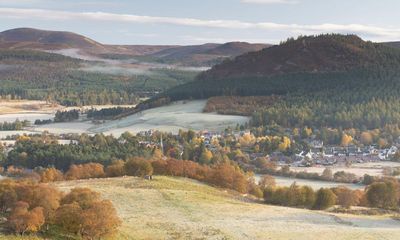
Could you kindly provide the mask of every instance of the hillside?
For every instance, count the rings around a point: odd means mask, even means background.
[[[205,52],[208,54],[220,55],[231,56],[237,56],[241,55],[245,53],[258,51],[265,48],[272,46],[273,45],[265,44],[252,44],[245,42],[229,42],[220,45],[214,48],[207,51]]]
[[[232,60],[226,61],[199,75],[196,80],[173,88],[140,106],[141,107],[152,106],[154,102],[173,101],[187,99],[206,99],[216,96],[277,96],[273,101],[253,107],[251,125],[256,127],[273,125],[277,124],[285,128],[302,128],[307,125],[318,129],[327,128],[347,129],[351,128],[362,129],[383,129],[389,126],[399,126],[400,120],[399,94],[400,88],[400,50],[380,44],[364,41],[353,35],[320,35],[322,36],[301,37],[296,40],[290,40],[279,45],[264,49],[260,51],[242,55]],[[239,104],[237,109],[232,109],[227,104],[219,108],[218,112],[240,112],[244,116],[247,112],[242,110]],[[246,104],[256,104],[252,102]]]
[[[335,214],[323,212],[265,205],[246,201],[239,195],[211,187],[192,180],[177,178],[156,176],[153,181],[147,181],[140,178],[129,177],[121,178],[83,180],[54,183],[62,190],[66,190],[76,187],[88,187],[101,193],[103,198],[110,199],[113,203],[123,221],[120,234],[116,239],[253,239],[319,239],[323,235],[325,239],[353,239],[361,236],[365,239],[394,239],[400,237],[398,229],[400,222],[384,217],[373,217]]]
[[[166,49],[155,53],[148,56],[148,58],[154,61],[164,63],[176,63],[187,66],[212,66],[225,60],[246,53],[260,50],[266,47],[271,46],[266,44],[253,44],[242,42],[231,42],[223,44],[215,44],[211,43],[200,45],[184,46],[180,46],[173,48]]]
[[[12,29],[0,32],[0,49],[20,49],[45,50],[78,49],[87,54],[93,55],[106,54],[112,54],[125,55],[130,57],[151,54],[166,49],[171,48],[176,46],[160,45],[106,45],[84,36],[75,33],[63,31],[52,31],[29,28],[19,28],[15,29]]]
[[[273,75],[306,72],[312,73],[348,71],[355,68],[381,64],[385,57],[391,57],[386,47],[369,42],[365,42],[360,38],[354,35],[322,35],[315,37],[302,37],[296,40],[289,40],[283,44],[264,49],[257,52],[253,52],[239,56],[233,60],[217,65],[202,75],[201,78],[213,78],[218,79],[222,78],[248,76],[269,76]]]
[[[395,71],[400,65],[400,51],[384,45],[364,41],[355,35],[322,35],[320,36],[301,37],[296,40],[290,40],[277,46],[273,46],[262,50],[241,55],[232,60],[228,60],[199,75],[196,81],[171,89],[166,95],[174,100],[189,98],[205,98],[222,95],[267,95],[274,94],[281,95],[293,92],[314,91],[338,86],[342,79],[348,79],[345,84],[363,84],[357,79],[366,75],[365,71],[386,71],[390,69]],[[336,78],[336,83],[327,79]],[[374,83],[379,83],[377,78]]]
[[[52,31],[29,28],[18,28],[0,32],[0,49],[20,49],[45,50],[78,49],[85,54],[98,56],[109,59],[128,59],[136,56],[143,56],[143,59],[164,63],[176,63],[187,66],[211,66],[219,62],[223,59],[240,55],[247,52],[256,51],[268,46],[264,44],[252,44],[241,42],[234,42],[223,44],[214,44],[212,43],[200,45],[185,46],[163,45],[111,45],[103,44],[84,36],[75,33],[62,31]]]
[[[0,48],[19,49],[36,49],[49,50],[70,48],[83,49],[100,50],[104,50],[105,46],[93,40],[81,35],[69,32],[57,31],[49,31],[27,28],[19,28],[5,31],[0,33]]]
[[[150,96],[155,92],[193,80],[197,71],[185,71],[178,69],[170,69],[148,65],[144,66],[137,64],[129,64],[116,60],[110,64],[97,61],[86,61],[57,54],[34,50],[8,50],[0,49],[0,98],[11,99],[48,100],[69,106],[93,104],[134,104],[140,96]]]
[[[400,48],[400,42],[396,42],[398,41],[394,42],[388,42],[380,43],[387,46],[396,48]]]

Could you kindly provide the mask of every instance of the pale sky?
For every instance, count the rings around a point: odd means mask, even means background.
[[[376,41],[389,41],[400,40],[400,1],[396,0],[129,0],[116,0],[112,1],[100,0],[0,0],[0,31],[21,27],[28,27],[52,30],[70,31],[82,34],[102,43],[113,44],[198,44],[212,42],[245,41],[257,43],[276,43],[292,36],[326,33],[354,33],[367,40]]]

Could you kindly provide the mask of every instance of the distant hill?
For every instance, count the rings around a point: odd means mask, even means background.
[[[381,43],[381,44],[392,47],[396,48],[400,48],[400,42],[398,41],[396,42],[385,42]]]
[[[345,71],[359,67],[374,64],[379,64],[383,57],[378,52],[385,47],[370,42],[366,42],[354,35],[323,35],[316,37],[303,37],[297,40],[291,40],[281,45],[263,49],[262,51],[254,52],[242,55],[231,61],[225,62],[214,67],[209,71],[203,74],[200,78],[218,78],[247,76],[268,76],[282,74],[305,72],[330,72]]]
[[[229,43],[222,44],[214,48],[207,51],[205,52],[208,54],[220,55],[231,56],[237,56],[241,55],[245,53],[258,51],[265,48],[272,46],[273,45],[265,44],[252,44],[245,42],[227,42]]]
[[[158,62],[167,63],[181,63],[182,65],[201,66],[212,66],[225,60],[229,58],[235,57],[244,53],[246,53],[260,50],[267,47],[272,46],[267,44],[252,44],[244,42],[231,42],[223,44],[215,44],[211,43],[200,45],[184,46],[180,46],[163,50],[150,55],[149,57]]]
[[[234,57],[247,52],[259,50],[270,45],[258,44],[252,44],[240,42],[235,42],[223,44],[208,44],[188,46],[164,45],[111,45],[103,44],[84,36],[75,33],[62,31],[51,31],[29,28],[18,28],[0,32],[0,49],[29,50],[46,50],[79,49],[81,54],[95,55],[103,58],[112,59],[126,59],[139,56],[143,56],[142,60],[162,63],[175,64],[189,66],[212,66],[227,58]]]
[[[100,50],[104,50],[105,46],[91,39],[81,35],[69,32],[57,31],[48,31],[29,28],[19,28],[5,31],[0,33],[0,48],[21,49],[36,49],[49,50],[70,48],[85,49]]]
[[[342,129],[354,128],[359,129],[383,129],[388,126],[400,126],[400,50],[383,44],[368,42],[354,35],[346,35],[330,34],[317,36],[300,37],[296,40],[291,39],[279,45],[239,56],[232,60],[228,60],[199,75],[194,81],[175,87],[140,105],[141,108],[156,106],[166,102],[187,99],[205,99],[216,96],[232,96],[232,102],[244,102],[244,104],[231,105],[225,98],[216,99],[221,112],[237,112],[245,114],[247,109],[243,110],[242,106],[249,105],[254,106],[251,111],[252,115],[251,125],[257,127],[263,126],[278,125],[285,128],[301,128],[305,126],[321,129],[327,127]],[[240,98],[236,96],[272,96],[264,103],[257,103],[257,98]]]
[[[176,46],[160,45],[152,46],[154,45],[106,45],[84,36],[75,33],[62,31],[52,31],[29,28],[18,28],[0,32],[0,49],[20,49],[43,50],[78,49],[85,53],[93,55],[104,54],[119,54],[119,58],[121,54],[122,54],[130,57],[140,55],[152,54],[159,51]],[[115,55],[107,55],[113,57],[114,59]]]
[[[211,69],[199,75],[196,81],[171,89],[166,95],[175,100],[186,98],[204,98],[221,95],[262,95],[287,93],[293,87],[304,89],[311,87],[307,85],[305,78],[313,79],[313,83],[326,80],[336,74],[349,74],[354,71],[369,70],[380,68],[385,69],[398,69],[400,65],[400,51],[384,45],[365,41],[354,35],[330,35],[302,37],[296,40],[292,39],[282,44],[274,46],[255,52],[246,53],[235,58],[216,65]],[[353,78],[362,75],[357,73],[352,75]]]

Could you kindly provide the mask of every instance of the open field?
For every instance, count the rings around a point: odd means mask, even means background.
[[[356,174],[354,175],[361,177],[365,175],[363,174],[367,174],[373,176],[380,176],[384,173],[382,172],[384,167],[399,167],[400,165],[399,163],[393,162],[385,162],[379,161],[381,162],[368,163],[354,164],[350,167],[334,166],[328,167],[333,171],[331,172],[335,173],[339,171],[344,171],[346,172]],[[326,167],[324,166],[318,167],[320,166],[315,166],[317,167],[291,167],[289,168],[293,171],[300,172],[305,171],[311,173],[316,173],[320,174],[324,171]]]
[[[24,100],[0,100],[0,114],[9,114],[16,113],[14,114],[20,113],[18,114],[27,113],[51,113],[61,108],[61,106],[48,103],[46,101]]]
[[[113,202],[123,222],[119,236],[114,239],[253,239],[305,239],[309,240],[318,239],[330,240],[355,239],[400,239],[400,222],[385,216],[360,216],[336,214],[325,212],[274,206],[244,201],[242,197],[233,193],[208,186],[188,179],[156,176],[154,181],[149,181],[139,178],[129,177],[106,179],[83,180],[55,183],[57,187],[66,191],[74,187],[88,187],[101,193],[104,198],[109,199]]]
[[[246,117],[229,115],[221,115],[213,113],[202,113],[207,101],[199,100],[201,101],[178,102],[165,106],[151,109],[132,115],[122,119],[109,122],[89,129],[92,132],[102,132],[108,134],[112,134],[117,136],[126,131],[129,131],[135,133],[142,131],[151,129],[177,133],[179,129],[206,130],[214,131],[219,130],[223,130],[229,126],[236,126],[236,124],[242,124],[250,120]]]
[[[321,188],[331,188],[340,186],[344,186],[350,189],[364,189],[365,187],[364,185],[360,184],[339,183],[333,182],[314,180],[304,179],[292,178],[280,176],[273,176],[275,179],[277,185],[280,186],[291,186],[295,181],[297,185],[301,186],[306,185],[311,187],[315,190],[317,190]],[[254,179],[258,182],[262,175],[256,175]]]
[[[46,131],[57,134],[70,133],[98,133],[111,134],[118,136],[127,131],[134,133],[150,130],[150,129],[176,133],[181,129],[220,131],[229,126],[236,126],[236,124],[242,124],[250,120],[248,117],[228,115],[221,115],[214,113],[203,113],[203,109],[206,103],[205,99],[204,101],[177,102],[169,105],[144,111],[118,120],[108,121],[106,123],[98,125],[84,119],[78,121],[63,123],[55,123],[36,126],[30,129],[35,132],[41,132]],[[45,113],[34,110],[28,113],[20,109],[15,109],[13,113],[0,114],[0,122],[8,121],[13,123],[16,119],[23,120],[28,120],[33,122],[37,119],[52,119],[56,110],[63,109],[68,110],[75,109],[75,107],[63,108],[47,109]],[[93,106],[94,108],[99,109],[106,107],[112,107],[112,105],[104,106]],[[80,109],[87,109],[93,107],[91,106],[85,106]]]

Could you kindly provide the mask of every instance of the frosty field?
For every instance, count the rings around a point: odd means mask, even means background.
[[[74,187],[88,187],[101,193],[103,197],[112,201],[123,221],[120,235],[114,239],[242,239],[278,239],[320,240],[322,235],[324,240],[337,239],[400,239],[400,222],[385,216],[362,216],[335,214],[327,212],[274,206],[246,201],[239,195],[205,185],[189,179],[156,176],[154,181],[149,181],[138,178],[130,177],[73,181],[56,183],[55,185],[65,191]]]
[[[150,129],[163,131],[177,133],[179,129],[206,130],[212,131],[223,130],[229,126],[236,126],[236,124],[242,124],[250,120],[246,117],[229,115],[221,115],[213,113],[202,113],[203,109],[207,101],[200,100],[202,101],[179,102],[166,106],[150,109],[127,117],[122,119],[109,122],[90,128],[89,131],[95,133],[102,132],[106,134],[112,134],[117,136],[126,131],[134,133]]]
[[[306,185],[311,187],[315,190],[317,190],[321,188],[331,188],[340,186],[344,186],[354,190],[357,189],[364,189],[365,187],[364,185],[360,184],[356,184],[340,183],[323,181],[293,178],[278,176],[273,176],[275,179],[277,185],[280,186],[291,186],[295,181],[297,185],[301,186]],[[258,180],[263,176],[261,175],[256,175],[255,178],[256,181],[260,181]]]

